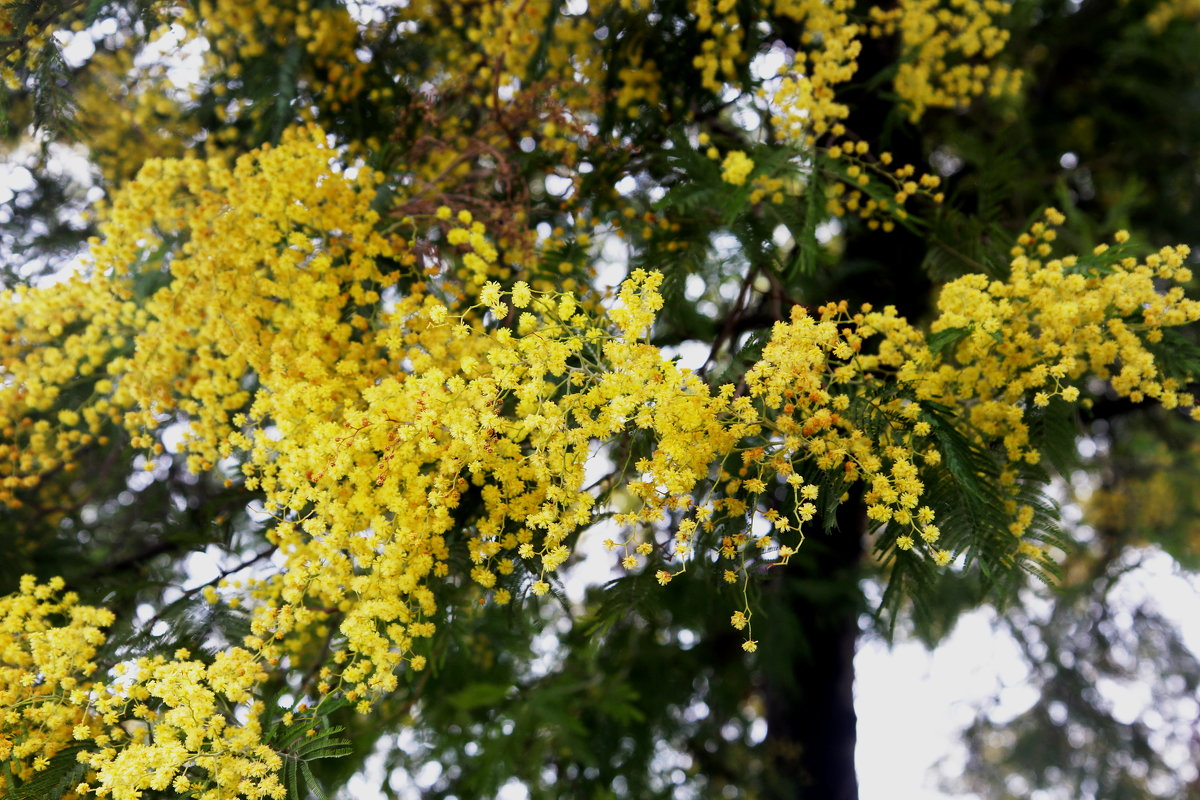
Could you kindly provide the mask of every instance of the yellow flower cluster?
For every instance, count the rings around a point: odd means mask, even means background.
[[[635,466],[641,478],[629,487],[640,506],[622,521],[658,520],[667,508],[677,508],[708,475],[710,463],[753,428],[748,404],[711,396],[701,380],[680,370],[644,341],[661,300],[655,289],[662,276],[634,273],[605,321],[583,311],[571,294],[536,292],[520,281],[507,293],[495,282],[484,283],[476,305],[453,313],[430,296],[401,299],[380,335],[392,363],[411,365],[362,390],[362,405],[347,407],[340,425],[333,419],[307,430],[303,448],[287,448],[282,438],[272,474],[279,478],[272,504],[282,520],[275,533],[290,562],[282,590],[284,600],[295,605],[304,595],[343,610],[348,662],[337,678],[357,695],[395,687],[394,669],[410,657],[414,639],[432,634],[435,606],[428,582],[448,575],[457,508],[471,495],[482,505],[464,543],[472,564],[469,576],[503,604],[530,579],[533,594],[547,591],[546,578],[567,560],[575,533],[591,521],[597,496],[582,485],[589,448],[641,428],[658,442],[652,455]],[[513,318],[516,326],[490,329],[483,320]],[[295,608],[295,624],[302,624],[302,607]]]
[[[116,800],[137,800],[145,790],[192,792],[203,798],[283,799],[287,793],[277,775],[283,763],[280,754],[262,741],[262,702],[252,700],[252,692],[267,676],[259,657],[237,646],[217,655],[210,665],[190,658],[188,651],[177,651],[171,659],[160,655],[117,666],[114,682],[94,685],[89,697],[89,709],[110,727],[99,735],[75,730],[75,739],[93,739],[101,748],[83,757],[96,776],[78,789]],[[243,721],[236,721],[229,710],[237,708]]]
[[[913,366],[900,374],[916,388],[919,398],[966,402],[971,425],[986,438],[1003,443],[1010,460],[1037,462],[1038,452],[1028,447],[1028,429],[1022,421],[1027,401],[1042,407],[1054,396],[1074,403],[1079,397],[1078,383],[1087,374],[1107,380],[1117,393],[1138,402],[1146,398],[1158,399],[1166,408],[1194,408],[1194,399],[1177,379],[1163,376],[1150,346],[1162,339],[1162,328],[1188,324],[1200,318],[1200,303],[1185,297],[1182,285],[1192,279],[1186,264],[1187,247],[1166,248],[1141,260],[1131,256],[1119,257],[1103,244],[1090,256],[1052,258],[1057,225],[1063,223],[1063,216],[1053,209],[1018,240],[1007,281],[991,281],[981,275],[967,275],[948,285],[938,300],[939,315],[930,328],[933,333],[959,332],[962,338],[951,350],[953,361],[932,369]],[[1119,231],[1114,239],[1121,245],[1129,236]],[[1175,284],[1163,292],[1161,283]]]
[[[498,99],[494,93],[495,83],[504,84],[525,79],[530,63],[553,9],[550,0],[532,0],[522,4],[485,2],[480,4],[477,18],[469,24],[468,38],[479,47],[480,66],[484,66],[483,84],[494,89],[487,101],[487,105],[494,105]],[[499,73],[494,72],[494,65],[498,65]]]
[[[996,23],[1011,11],[1012,0],[902,0],[893,8],[872,7],[870,33],[877,37],[898,34],[903,54],[894,81],[896,92],[908,106],[910,120],[917,121],[928,108],[958,108],[985,94],[992,97],[1013,96],[1019,91],[1022,75],[1020,71],[989,63],[1006,45],[1010,34]]]
[[[988,63],[1001,52],[1009,37],[995,22],[1009,12],[1012,3],[1001,0],[970,0],[945,4],[942,0],[905,0],[892,8],[870,7],[867,27],[850,21],[853,4],[845,0],[814,2],[807,0],[777,0],[775,12],[805,24],[801,42],[811,49],[797,51],[791,66],[770,98],[774,111],[773,124],[782,138],[810,145],[830,131],[849,114],[846,106],[836,101],[836,87],[849,81],[855,74],[864,33],[876,37],[898,35],[903,53],[894,83],[897,92],[909,108],[910,119],[917,121],[929,107],[956,108],[984,94],[994,97],[1014,95],[1020,88],[1021,72]]]
[[[182,414],[190,424],[189,466],[204,471],[228,452],[232,416],[251,398],[241,382],[252,372],[267,386],[277,375],[318,379],[335,373],[333,363],[348,350],[369,363],[372,353],[363,343],[348,344],[352,333],[363,328],[367,318],[342,309],[375,305],[386,282],[374,259],[392,255],[389,243],[374,230],[378,215],[369,208],[377,180],[371,170],[361,169],[354,179],[330,171],[331,150],[315,129],[240,160],[235,168],[193,160],[151,162],[120,196],[91,251],[93,277],[75,277],[62,286],[6,293],[0,307],[6,337],[0,343],[0,363],[12,379],[0,388],[0,423],[12,438],[3,448],[3,499],[65,461],[72,449],[98,440],[106,422],[121,421],[134,432],[155,429],[163,414]],[[76,383],[92,387],[78,407],[47,417],[63,388]],[[134,300],[135,286],[162,286],[143,301]],[[187,241],[164,263],[162,252],[180,237]]]
[[[805,30],[800,40],[809,50],[798,50],[778,86],[769,96],[772,110],[772,123],[781,139],[813,146],[817,139],[832,131],[849,113],[847,106],[836,101],[836,87],[849,81],[857,70],[857,58],[861,50],[860,27],[849,19],[854,4],[849,0],[775,0],[775,12],[803,24]],[[759,95],[768,98],[768,91],[762,88]]]
[[[701,52],[693,59],[693,66],[700,71],[702,86],[714,92],[721,92],[723,82],[736,83],[739,68],[747,62],[747,56],[743,48],[744,33],[735,0],[689,0],[689,9],[695,16],[696,30],[705,36],[701,45]]]
[[[31,66],[27,61],[33,55],[40,52],[51,44],[52,29],[48,28],[38,30],[32,20],[26,18],[15,4],[7,4],[0,8],[0,38],[5,39],[24,40],[20,45],[7,50],[0,66],[0,79],[9,91],[17,92],[22,86],[21,73],[27,71]]]
[[[867,488],[868,517],[880,523],[894,522],[901,530],[896,544],[902,549],[912,549],[914,533],[931,547],[931,557],[941,566],[949,562],[950,552],[932,547],[939,537],[932,508],[920,504],[923,490],[917,466],[939,464],[942,456],[929,436],[931,431],[918,404],[899,396],[885,402],[878,400],[891,374],[909,359],[921,357],[925,337],[888,307],[879,312],[867,306],[852,316],[844,303],[826,305],[815,319],[801,307],[793,307],[791,322],[778,322],[760,360],[746,376],[751,395],[760,398],[776,422],[776,458],[790,464],[810,463],[817,469],[835,476],[834,486],[847,486],[862,479]],[[880,340],[875,348],[867,346],[875,337]]]
[[[467,89],[482,108],[518,107],[542,91],[530,81],[536,68],[546,70],[538,77],[557,81],[554,101],[581,112],[598,110],[604,98],[593,87],[604,84],[605,66],[601,48],[594,47],[595,19],[603,9],[565,14],[559,4],[544,0],[517,3],[493,2],[444,4],[430,0],[421,0],[388,11],[388,24],[399,29],[409,28],[439,55],[428,64],[413,63],[411,68],[439,92],[452,96]],[[633,55],[624,78],[628,112],[638,110],[633,96],[657,97],[657,86],[649,86],[656,73],[652,64]],[[541,64],[533,60],[539,53],[545,58]],[[538,48],[544,40],[545,50]]]
[[[90,738],[100,722],[88,709],[86,700],[92,687],[97,647],[106,640],[102,629],[113,623],[112,612],[80,604],[75,593],[63,593],[64,583],[60,577],[39,585],[32,575],[23,577],[17,594],[0,597],[0,762],[6,762],[16,777],[25,782],[47,766],[48,761],[78,738]],[[5,771],[0,771],[0,795],[13,788],[8,784]]]
[[[201,129],[195,113],[179,101],[182,92],[171,84],[168,64],[162,61],[146,64],[135,64],[135,54],[129,49],[120,49],[110,52],[99,52],[92,57],[76,95],[81,143],[88,148],[89,159],[96,165],[107,184],[116,185],[133,178],[144,163],[151,158],[172,158],[184,156]]]
[[[1193,23],[1200,18],[1200,0],[1162,0],[1146,15],[1146,24],[1153,32],[1160,33],[1175,20],[1182,20]]]
[[[817,319],[796,307],[789,323],[778,323],[759,363],[746,375],[751,394],[781,414],[775,422],[779,451],[785,460],[809,459],[818,469],[839,474],[848,482],[864,480],[869,518],[902,527],[895,544],[903,551],[914,547],[915,535],[931,546],[939,539],[932,509],[922,505],[921,467],[943,461],[922,405],[957,409],[955,424],[982,446],[1002,445],[1011,463],[1037,463],[1041,453],[1030,444],[1029,413],[1056,396],[1070,403],[1079,400],[1081,383],[1088,375],[1107,380],[1118,393],[1135,401],[1153,397],[1169,408],[1191,408],[1194,419],[1200,415],[1180,379],[1163,375],[1150,347],[1162,338],[1162,328],[1200,321],[1200,303],[1185,297],[1181,285],[1192,278],[1184,263],[1187,247],[1165,248],[1141,261],[1131,256],[1116,258],[1102,246],[1089,258],[1070,256],[1046,260],[1062,215],[1052,209],[1018,241],[1007,281],[969,274],[944,287],[930,334],[953,344],[937,348],[890,308],[849,314],[844,306],[825,306]],[[1014,508],[1013,534],[1021,537],[1032,520],[1032,508]],[[885,384],[894,379],[907,390],[882,403]],[[946,563],[952,554],[935,548],[930,552],[937,563]],[[1017,474],[1010,470],[1004,478],[1011,487]],[[1178,284],[1163,291],[1159,282]]]
[[[183,653],[135,662],[115,681],[74,699],[51,730],[96,741],[94,787],[117,798],[201,778],[225,797],[276,797],[279,756],[262,742],[256,693],[268,666],[306,646],[314,630],[333,623],[332,656],[315,689],[323,695],[339,691],[361,707],[397,686],[397,669],[425,665],[417,642],[436,631],[436,581],[470,579],[500,605],[520,593],[543,594],[583,529],[619,495],[584,485],[585,464],[597,449],[636,433],[650,443],[648,454],[614,475],[630,504],[614,518],[651,536],[622,542],[627,569],[660,550],[680,566],[657,573],[668,584],[722,517],[744,521],[715,545],[718,556],[737,562],[725,577],[746,587],[751,561],[788,561],[820,496],[863,482],[869,518],[892,531],[897,549],[923,551],[937,565],[951,561],[925,494],[925,472],[943,461],[926,406],[959,409],[955,423],[982,445],[1003,444],[1013,461],[1034,461],[1026,415],[1053,395],[1074,401],[1084,375],[1106,378],[1126,397],[1156,397],[1169,407],[1194,405],[1178,383],[1160,375],[1149,348],[1164,328],[1200,319],[1200,306],[1158,282],[1190,280],[1181,247],[1139,260],[1100,248],[1092,256],[1050,259],[1057,211],[1020,238],[1006,282],[968,275],[944,288],[932,331],[952,345],[936,347],[894,311],[829,304],[814,317],[800,308],[776,326],[740,397],[732,385],[713,390],[646,341],[662,301],[660,274],[634,271],[609,310],[564,291],[495,282],[500,254],[471,213],[447,209],[385,225],[371,205],[383,187],[373,170],[342,162],[321,131],[306,128],[229,165],[193,160],[151,162],[117,199],[91,251],[92,273],[48,290],[27,290],[4,297],[0,421],[14,433],[3,460],[8,502],[117,422],[150,449],[162,424],[185,421],[187,465],[198,473],[230,458],[276,520],[267,535],[283,555],[284,570],[257,589],[250,636],[208,665]],[[766,500],[777,481],[792,487],[794,515],[784,517]],[[78,405],[51,414],[65,385],[83,385]],[[653,540],[673,511],[685,517],[663,546]],[[755,647],[748,604],[731,620]],[[87,648],[69,652],[60,672],[86,667]],[[214,709],[224,702],[245,709],[239,725]],[[1020,535],[1033,514],[1014,508],[1014,533]],[[107,728],[78,728],[86,710]],[[54,650],[29,646],[30,658],[49,659]],[[387,232],[403,228],[422,246]]]
[[[860,140],[854,143],[846,142],[831,146],[826,153],[837,162],[837,182],[829,187],[826,211],[840,217],[855,215],[867,222],[868,228],[892,231],[896,220],[905,220],[908,215],[906,204],[915,197],[923,197],[934,203],[941,203],[945,196],[939,190],[941,179],[936,175],[929,173],[918,174],[913,164],[893,165],[893,156],[885,151],[874,158],[866,141]]]
[[[648,106],[657,107],[660,102],[662,77],[655,62],[651,59],[643,58],[640,53],[636,53],[630,58],[631,63],[618,71],[618,78],[621,84],[617,94],[617,106],[624,110],[632,118],[640,117],[643,107]]]
[[[72,455],[80,446],[108,444],[105,428],[120,417],[122,410],[109,399],[113,387],[104,370],[110,359],[128,348],[132,341],[125,337],[126,325],[137,317],[136,306],[116,296],[111,281],[102,276],[90,280],[77,276],[49,290],[17,290],[0,295],[0,372],[11,377],[0,388],[0,501],[14,507],[19,505],[18,491],[36,486],[40,476],[59,468],[73,470]],[[65,390],[91,397],[76,408],[66,407],[54,414],[53,409]]]
[[[812,3],[807,0],[780,0],[775,6],[776,12],[803,24],[802,49],[796,51],[775,88],[757,90],[772,110],[772,124],[778,139],[810,149],[825,139],[825,153],[845,166],[837,170],[827,200],[827,210],[836,216],[859,215],[872,228],[893,229],[896,220],[906,219],[905,203],[919,194],[941,203],[938,176],[918,173],[912,164],[893,165],[890,153],[869,156],[870,144],[865,141],[847,141],[844,122],[850,110],[837,100],[837,88],[854,77],[864,35],[882,36],[899,32],[909,56],[898,65],[897,90],[915,120],[930,105],[954,107],[983,92],[980,81],[991,76],[993,96],[1015,93],[1018,83],[1005,69],[984,64],[946,66],[951,54],[989,59],[997,55],[1008,36],[992,25],[992,14],[1000,14],[999,0],[965,5],[952,12],[936,8],[938,0],[927,3],[903,3],[888,12],[872,6],[870,30],[850,20],[853,4],[845,0]],[[932,39],[928,41],[914,37],[933,24]],[[944,82],[930,88],[931,75]],[[926,75],[925,85],[916,76]],[[964,76],[971,78],[963,88]]]
[[[260,742],[252,698],[263,664],[291,651],[334,610],[340,615],[334,663],[317,688],[322,694],[340,688],[356,702],[396,687],[396,667],[424,665],[413,643],[435,631],[432,581],[449,576],[452,548],[466,548],[471,578],[504,604],[517,591],[545,592],[546,578],[567,560],[575,533],[592,520],[597,493],[583,487],[584,466],[594,446],[642,429],[657,442],[628,490],[638,504],[622,521],[653,523],[686,503],[715,460],[757,429],[751,403],[725,390],[718,395],[644,341],[661,304],[658,274],[634,273],[608,313],[592,312],[571,293],[539,291],[520,281],[507,292],[488,279],[498,255],[470,214],[440,210],[426,222],[444,238],[442,257],[462,264],[443,285],[413,280],[382,309],[383,296],[410,264],[406,242],[383,234],[371,203],[379,187],[370,169],[339,167],[323,133],[314,129],[288,134],[280,146],[251,153],[233,165],[193,160],[151,162],[117,199],[91,251],[92,276],[6,298],[5,370],[14,377],[0,391],[5,421],[32,431],[22,451],[8,453],[10,501],[115,421],[125,425],[138,445],[151,448],[159,426],[177,420],[189,426],[182,446],[191,470],[202,471],[232,457],[279,522],[267,533],[286,559],[285,571],[260,591],[249,638],[208,666],[185,656],[136,662],[130,681],[98,692],[90,706],[108,722],[131,715],[161,734],[105,747],[92,761],[98,787],[116,797],[169,784],[216,752],[208,779],[228,796],[271,796],[277,759]],[[60,385],[76,381],[91,387],[79,406],[46,419]],[[208,711],[219,696],[250,708],[246,722],[234,727]],[[464,534],[455,515],[467,496],[482,508]]]
[[[749,196],[750,204],[757,204],[765,199],[774,204],[783,203],[785,198],[785,189],[796,184],[794,180],[790,181],[783,178],[765,175],[757,175],[752,182],[752,190]]]
[[[0,757],[13,771],[0,773],[0,791],[9,789],[7,773],[25,783],[47,767],[50,760],[73,744],[89,742],[98,748],[76,756],[91,769],[89,780],[75,787],[71,797],[90,794],[122,800],[136,800],[146,789],[192,791],[202,798],[281,798],[286,795],[276,776],[281,756],[261,741],[261,704],[252,702],[251,693],[267,677],[260,658],[236,646],[218,655],[211,665],[192,660],[182,650],[172,659],[159,656],[116,665],[117,679],[107,684],[97,672],[96,653],[106,638],[102,630],[114,623],[111,611],[79,604],[76,593],[63,593],[64,581],[56,577],[42,585],[29,575],[22,577],[18,593],[0,599]],[[242,706],[246,722],[234,722],[227,709]]]
[[[721,165],[722,170],[721,177],[724,182],[738,186],[744,185],[747,178],[754,169],[754,162],[741,151],[731,151],[725,157]]]
[[[367,168],[331,170],[334,153],[319,130],[291,133],[279,148],[266,148],[240,160],[232,169],[216,161],[151,162],[118,198],[91,251],[93,275],[76,277],[62,285],[7,294],[1,304],[5,332],[0,358],[8,380],[0,389],[0,420],[5,426],[3,497],[12,505],[47,472],[70,465],[73,450],[92,443],[104,444],[106,426],[121,423],[147,448],[159,426],[172,419],[190,424],[185,448],[191,470],[202,471],[237,451],[245,469],[255,474],[257,460],[268,497],[275,482],[273,432],[246,435],[244,409],[277,421],[286,430],[324,419],[376,379],[382,363],[366,332],[367,319],[355,310],[376,307],[388,282],[376,260],[399,256],[376,230],[378,218],[370,208],[378,178]],[[91,737],[104,748],[90,757],[98,789],[117,798],[132,798],[140,788],[186,787],[202,769],[217,795],[229,798],[283,796],[276,775],[280,758],[263,745],[251,693],[265,676],[261,662],[279,658],[271,640],[295,621],[292,609],[263,606],[256,615],[247,649],[233,647],[207,666],[183,655],[133,664],[131,678],[74,699],[64,708],[79,715],[85,707],[111,725],[133,718],[133,730],[156,730],[154,737],[126,739],[119,728]],[[228,703],[246,706],[247,722],[234,725],[215,706]],[[49,414],[62,392],[69,388],[80,404]],[[324,400],[311,389],[324,383],[330,389]],[[72,734],[77,740],[91,735],[77,726]],[[246,390],[252,378],[259,391]]]
[[[329,91],[315,100],[335,112],[358,96],[364,90],[366,65],[354,54],[361,37],[378,34],[371,25],[360,27],[342,4],[326,4],[300,0],[285,2],[237,2],[233,0],[202,0],[194,5],[181,5],[172,24],[177,30],[181,27],[186,31],[184,41],[201,36],[210,44],[205,53],[205,72],[214,78],[217,95],[227,94],[229,83],[241,80],[241,64],[272,52],[282,52],[296,64],[305,63],[307,73],[292,76],[296,81],[318,76],[320,84]],[[281,65],[281,69],[297,69],[293,66]],[[302,62],[300,52],[310,57]],[[165,26],[158,35],[166,34]]]

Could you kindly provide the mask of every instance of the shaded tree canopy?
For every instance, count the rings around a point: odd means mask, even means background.
[[[1163,551],[1185,570],[1196,568],[1196,300],[1192,299],[1200,127],[1200,6],[1187,0],[898,0],[673,0],[357,3],[329,0],[146,2],[14,1],[0,6],[0,69],[7,187],[0,197],[0,593],[0,791],[11,798],[310,798],[372,781],[383,797],[486,798],[515,783],[531,797],[855,798],[853,656],[861,625],[938,642],[965,610],[992,603],[1021,646],[1044,700],[1016,720],[977,719],[962,785],[990,798],[1050,789],[1071,797],[1183,797],[1197,788],[1180,764],[1200,669],[1170,620],[1150,607],[1120,608],[1111,589],[1142,554]],[[1114,716],[1103,682],[1150,682],[1154,715]]]

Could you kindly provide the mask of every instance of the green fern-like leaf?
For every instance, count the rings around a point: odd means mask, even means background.
[[[327,797],[324,790],[314,776],[308,763],[321,759],[339,758],[351,754],[354,750],[350,740],[337,736],[345,730],[339,726],[326,727],[326,718],[315,719],[309,718],[298,720],[289,725],[276,728],[268,740],[273,748],[283,759],[283,782],[288,793],[289,800],[306,800],[309,793],[321,798]]]
[[[1077,442],[1080,431],[1075,406],[1058,398],[1053,398],[1045,408],[1035,408],[1028,412],[1031,444],[1040,451],[1046,464],[1060,474],[1066,475],[1079,464]]]
[[[71,791],[84,777],[88,769],[87,765],[78,761],[78,754],[88,749],[82,746],[72,746],[61,751],[49,760],[48,766],[22,785],[16,787],[6,796],[6,800],[57,800]],[[10,776],[9,785],[14,785]]]
[[[307,761],[299,762],[301,772],[305,780],[307,787],[321,800],[328,800],[328,796],[321,785],[315,778]]]
[[[1164,328],[1162,332],[1162,339],[1158,342],[1147,342],[1145,346],[1154,356],[1156,366],[1165,377],[1190,380],[1200,374],[1200,347],[1188,333],[1175,328]]]

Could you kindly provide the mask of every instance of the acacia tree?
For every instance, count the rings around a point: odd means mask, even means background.
[[[855,797],[852,656],[863,610],[889,635],[899,621],[932,641],[978,602],[1011,604],[1030,576],[1067,587],[1051,633],[1124,547],[1160,538],[1183,560],[1195,543],[1168,520],[1153,531],[1111,512],[1101,556],[1060,533],[1050,481],[1083,468],[1103,477],[1099,508],[1127,508],[1148,449],[1111,447],[1085,465],[1075,453],[1082,422],[1163,442],[1193,441],[1196,302],[1186,296],[1196,174],[1196,10],[1193,3],[801,0],[583,3],[79,2],[7,2],[0,14],[13,195],[3,209],[6,294],[0,304],[0,495],[5,535],[0,786],[11,797],[304,797],[340,787],[376,752],[391,795],[424,768],[423,797],[490,797],[512,779],[536,797]],[[619,577],[573,602],[562,582],[587,538],[603,539]],[[1180,785],[1147,768],[1151,781],[1100,771],[1084,791],[1180,796]],[[982,725],[972,731],[990,748],[971,773],[986,781],[1007,744]],[[212,580],[191,577],[200,551],[221,565]],[[862,579],[884,587],[877,607],[864,604]],[[91,165],[86,181],[64,167],[72,157]],[[1196,670],[1188,661],[1180,693],[1195,692]],[[1034,783],[1057,777],[1019,759]],[[1158,764],[1134,734],[1133,758]]]

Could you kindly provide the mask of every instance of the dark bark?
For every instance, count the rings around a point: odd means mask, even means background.
[[[798,630],[789,658],[765,664],[763,689],[769,733],[767,756],[770,760],[768,797],[810,800],[858,800],[855,760],[857,718],[853,698],[854,656],[863,602],[858,588],[865,528],[861,502],[852,501],[839,508],[839,527],[827,535],[815,534],[806,541],[807,556],[800,564],[794,557],[788,571],[772,588],[773,600],[780,603],[773,613],[792,615]]]

